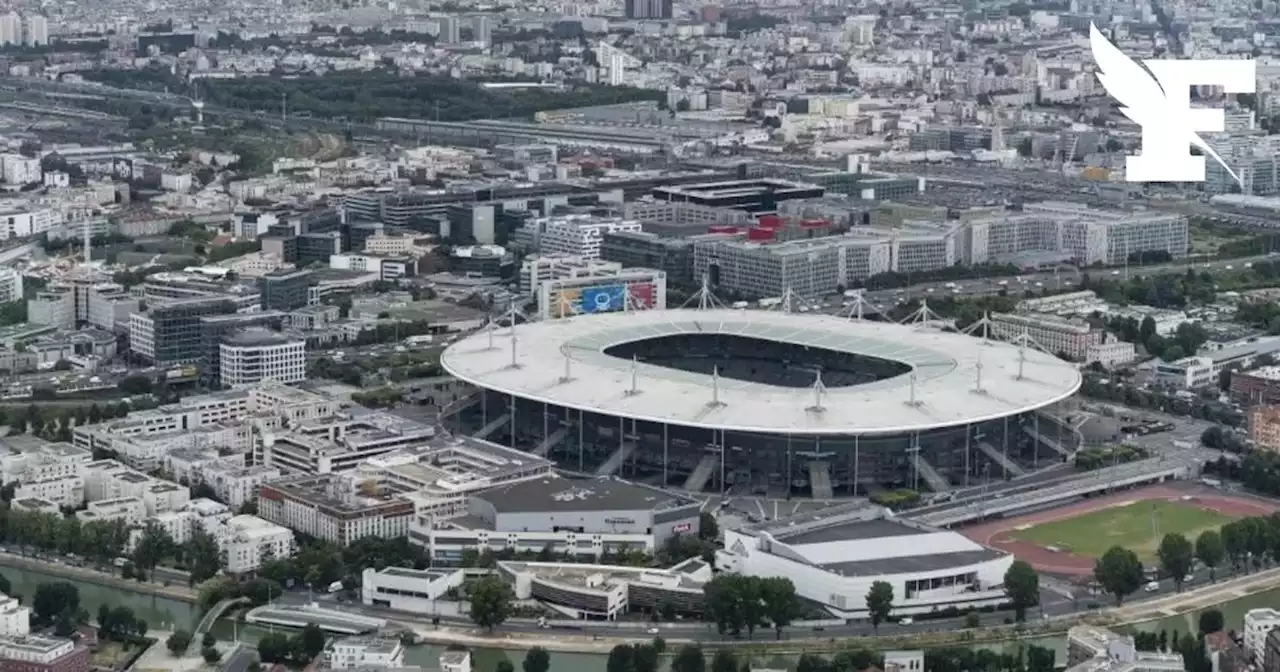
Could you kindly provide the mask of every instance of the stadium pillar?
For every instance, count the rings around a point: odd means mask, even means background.
[[[1001,465],[1002,471],[1002,480],[1008,480],[1008,471],[1007,467],[1008,459],[1009,437],[1009,421],[1008,416],[1005,416],[1003,420],[1003,425],[1004,429],[1003,434],[1002,441],[1004,460]]]
[[[1039,423],[1039,413],[1033,410],[1033,420],[1035,437],[1033,441],[1033,468],[1038,469],[1038,456],[1040,440]]]
[[[723,498],[727,490],[725,478],[726,452],[726,447],[724,443],[723,429],[719,433],[720,465],[720,491]],[[717,431],[713,429],[713,443],[716,442]]]
[[[792,469],[792,436],[788,433],[786,436],[786,484],[788,496],[790,496],[794,477]]]
[[[970,471],[972,428],[967,423],[965,427],[966,437],[964,452],[964,486],[968,487],[970,483]]]
[[[544,431],[543,438],[544,442],[549,440],[549,411],[548,404],[544,401],[544,408],[543,413],[544,423],[543,421]]]
[[[639,448],[639,437],[637,429],[637,424],[635,418],[631,418],[631,430],[632,440],[634,443],[632,454],[632,477],[634,478],[636,474],[637,463]]]
[[[669,443],[668,439],[669,433],[669,426],[666,422],[662,424],[663,436],[663,487],[668,486],[668,465],[669,461],[668,459]]]
[[[860,437],[855,434],[854,441],[853,471],[853,475],[851,491],[851,496],[857,496],[859,480],[860,458],[859,454],[860,442]]]
[[[584,411],[580,409],[579,414],[579,431],[578,435],[579,459],[578,471],[581,473],[584,468],[584,449],[585,445],[584,440],[584,428],[585,424]]]
[[[618,466],[618,473],[622,472],[625,465],[625,455],[623,451],[625,443],[625,419],[619,415],[618,442],[618,446],[620,462]]]
[[[516,401],[514,395],[510,395],[510,447],[514,450],[516,446]]]
[[[487,397],[488,395],[487,390],[482,390],[481,395],[482,417],[482,421],[481,426],[484,427],[488,425],[487,418]]]

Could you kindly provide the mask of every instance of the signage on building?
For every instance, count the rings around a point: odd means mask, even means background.
[[[614,518],[607,518],[604,522],[609,525],[635,525],[636,523],[633,519],[627,518],[616,517]]]

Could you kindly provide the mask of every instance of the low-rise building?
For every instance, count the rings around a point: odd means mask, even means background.
[[[347,637],[332,641],[326,654],[330,669],[400,668],[404,661],[404,647],[398,639],[393,639],[362,637]]]
[[[326,418],[306,419],[289,423],[286,427],[262,437],[262,458],[254,462],[276,468],[286,474],[328,474],[351,470],[364,460],[399,449],[425,444],[435,435],[434,427],[387,413],[354,410],[349,413]]]
[[[88,502],[86,509],[77,512],[76,516],[84,523],[99,521],[121,521],[130,526],[140,524],[146,516],[146,507],[141,498],[130,496]]]
[[[436,600],[446,597],[449,590],[459,588],[466,578],[464,571],[459,569],[418,569],[395,567],[381,569],[365,568],[361,580],[362,602],[367,605],[387,608],[410,613],[423,614],[437,614]]]
[[[28,636],[19,637],[0,637],[0,672],[90,672],[90,650],[86,647],[77,645],[68,639]]]
[[[1184,669],[1182,655],[1138,651],[1132,636],[1119,634],[1098,626],[1084,625],[1071,627],[1068,632],[1066,672],[1178,672]]]
[[[1266,641],[1269,634],[1280,626],[1280,611],[1269,608],[1247,610],[1244,617],[1244,625],[1243,644],[1246,651],[1256,664],[1264,664],[1266,659]]]
[[[690,559],[670,569],[658,569],[623,566],[542,562],[498,562],[498,571],[513,582],[517,599],[534,599],[552,606],[558,611],[586,620],[615,619],[633,608],[653,611],[669,607],[682,614],[700,614],[705,611],[704,586],[711,578],[711,566],[699,559]]]
[[[343,547],[364,537],[394,538],[407,535],[415,506],[406,498],[383,491],[366,489],[363,481],[352,474],[299,475],[259,486],[258,511],[264,519],[314,537],[331,541]]]
[[[291,530],[258,517],[250,515],[236,515],[227,520],[221,533],[216,535],[225,558],[225,570],[233,574],[241,574],[256,570],[266,561],[276,558],[287,558],[293,555],[296,547],[294,535]]]

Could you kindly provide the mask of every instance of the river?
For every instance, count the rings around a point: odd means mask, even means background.
[[[181,601],[136,593],[13,567],[0,567],[0,574],[9,580],[14,594],[29,605],[39,583],[66,581],[78,587],[82,605],[89,613],[92,622],[100,605],[127,606],[154,628],[193,628],[197,619],[195,606]],[[1223,612],[1228,629],[1242,630],[1244,613],[1250,609],[1275,606],[1280,599],[1280,588],[1233,600],[1219,607]],[[606,655],[592,653],[551,653],[552,669],[579,672],[604,672]],[[518,671],[524,652],[496,649],[477,649],[472,651],[475,672],[493,672],[500,661],[509,660]],[[1152,631],[1188,632],[1196,627],[1197,612],[1189,615],[1170,617],[1140,624],[1137,629]],[[406,656],[406,664],[421,666],[427,672],[438,672],[438,658],[444,647],[432,645],[412,646]],[[254,626],[240,625],[224,619],[215,625],[214,632],[221,639],[237,638],[243,641],[254,642],[267,630]],[[1024,642],[1050,647],[1058,651],[1058,663],[1065,662],[1065,637],[1047,637]],[[792,659],[777,656],[754,661],[756,665],[784,669]]]

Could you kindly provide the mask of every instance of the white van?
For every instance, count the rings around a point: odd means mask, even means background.
[[[1151,593],[1156,592],[1160,589],[1160,584],[1156,581],[1152,581],[1147,583],[1144,588],[1145,592]]]

